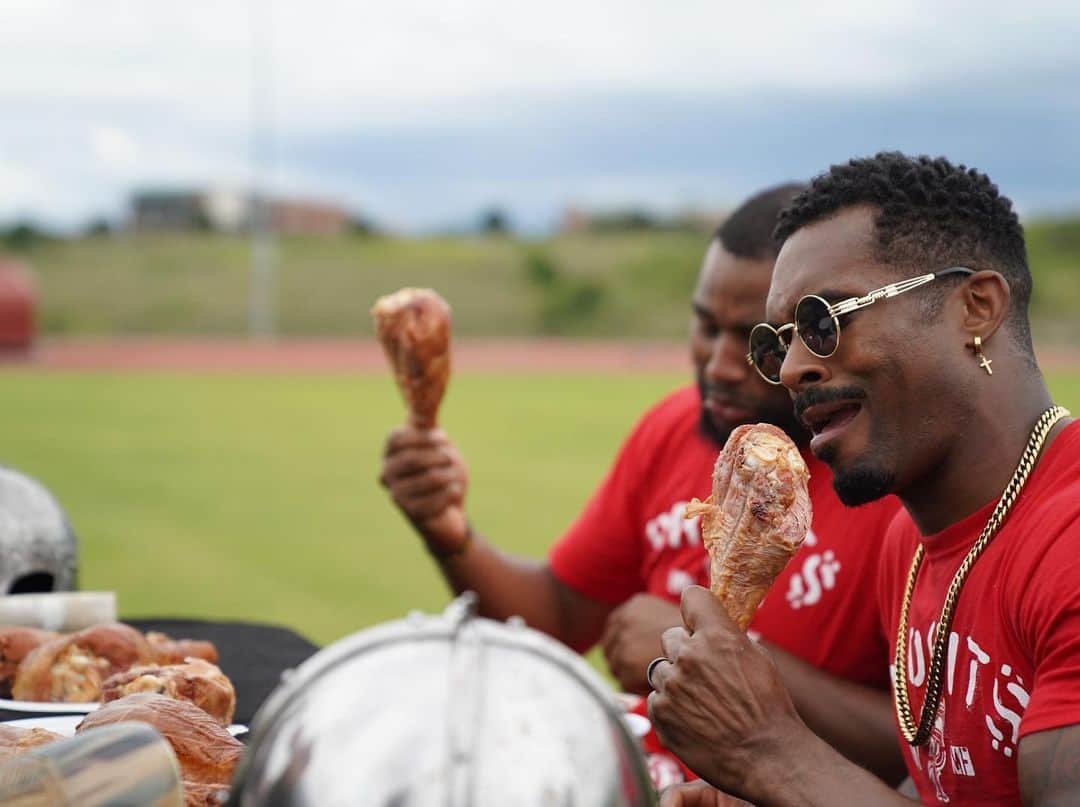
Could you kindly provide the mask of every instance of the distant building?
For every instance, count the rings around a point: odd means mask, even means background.
[[[582,209],[575,206],[570,206],[564,212],[558,227],[559,232],[565,234],[578,234],[588,232],[591,228],[591,222],[589,214]]]
[[[239,192],[219,189],[205,192],[201,194],[202,208],[213,230],[222,232],[235,233],[245,230],[249,226],[251,205],[250,200],[245,194]]]
[[[135,194],[132,199],[133,226],[140,230],[184,230],[207,229],[211,227],[211,221],[204,205],[203,194],[183,191],[148,191]]]
[[[269,218],[272,229],[276,232],[287,235],[313,235],[334,236],[342,234],[348,229],[350,218],[348,213],[344,208],[332,203],[307,200],[272,200],[269,205]]]
[[[205,230],[227,233],[240,233],[250,226],[253,205],[249,195],[234,191],[213,189],[209,190],[153,190],[134,193],[131,202],[133,227],[142,231],[165,230],[182,231]],[[348,211],[333,202],[282,198],[270,200],[267,205],[267,215],[271,228],[276,232],[287,235],[313,235],[328,236],[339,235],[348,229],[350,218]]]

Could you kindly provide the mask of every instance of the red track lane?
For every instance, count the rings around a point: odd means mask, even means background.
[[[290,340],[259,342],[211,339],[164,339],[80,340],[51,339],[42,341],[29,352],[0,354],[0,367],[65,371],[275,373],[328,373],[387,372],[387,363],[379,345],[371,340]],[[655,343],[580,342],[549,340],[488,342],[461,340],[452,345],[455,370],[514,372],[557,371],[584,372],[621,371],[690,371],[687,348],[679,344]]]
[[[369,340],[290,340],[255,342],[239,339],[44,339],[29,352],[0,352],[0,368],[38,369],[48,371],[266,373],[339,373],[386,372],[387,366],[379,344]],[[683,344],[598,341],[568,341],[551,339],[514,341],[458,341],[453,344],[454,368],[460,371],[533,372],[690,372],[688,352]],[[1040,365],[1047,371],[1080,371],[1080,351],[1067,348],[1039,350]]]

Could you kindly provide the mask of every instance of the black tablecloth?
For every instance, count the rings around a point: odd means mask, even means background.
[[[142,631],[161,631],[174,638],[206,640],[215,643],[220,655],[219,666],[233,683],[238,696],[234,722],[249,725],[258,708],[279,682],[282,672],[298,665],[318,650],[317,646],[291,630],[275,626],[238,622],[224,622],[158,618],[122,619],[122,621]],[[0,710],[0,721],[29,717],[31,713]]]

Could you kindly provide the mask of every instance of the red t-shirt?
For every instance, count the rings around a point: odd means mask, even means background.
[[[999,532],[976,563],[962,589],[951,628],[945,687],[932,736],[926,745],[914,749],[900,737],[907,765],[924,804],[1018,805],[1017,750],[1020,739],[1029,734],[1080,722],[1080,422],[1068,425],[1047,448]],[[923,538],[905,510],[898,514],[888,532],[881,559],[880,596],[886,634],[895,638],[906,579],[918,541],[927,547],[910,605],[907,660],[909,698],[917,720],[925,698],[925,681],[936,624],[952,577],[989,518],[996,501],[940,533]]]
[[[700,396],[693,385],[671,394],[643,417],[620,450],[614,466],[575,523],[553,548],[548,562],[561,582],[593,599],[617,604],[643,591],[678,603],[683,589],[690,584],[709,585],[708,558],[701,541],[697,519],[685,520],[682,513],[690,498],[706,498],[711,491],[711,475],[720,448],[699,432]],[[876,573],[882,536],[900,503],[893,497],[858,508],[846,508],[835,495],[828,467],[804,451],[810,473],[809,492],[813,507],[812,531],[760,606],[749,631],[833,674],[858,683],[887,688],[888,657],[876,603]]]

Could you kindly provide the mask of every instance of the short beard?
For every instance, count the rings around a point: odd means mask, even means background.
[[[846,471],[835,471],[832,484],[838,497],[845,506],[854,507],[883,498],[892,492],[895,482],[894,474],[879,468],[867,467],[856,467]]]
[[[776,411],[758,413],[759,421],[769,423],[776,426],[786,433],[800,448],[804,447],[810,438],[810,434],[795,415],[793,407],[779,407]],[[718,427],[712,420],[702,405],[699,417],[699,432],[720,447],[724,447],[735,426]],[[697,380],[700,401],[704,401],[706,394],[706,386],[699,373]]]

